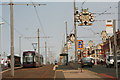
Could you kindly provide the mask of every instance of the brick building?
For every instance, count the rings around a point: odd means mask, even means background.
[[[114,43],[114,36],[110,37],[109,39],[105,40],[107,41],[102,44],[104,44],[102,48],[102,50],[105,54],[109,54],[110,52],[110,47],[109,43],[111,42],[111,47],[112,53],[113,55]],[[117,52],[120,52],[120,31],[119,29],[116,33],[117,43]],[[109,40],[110,39],[110,42]]]

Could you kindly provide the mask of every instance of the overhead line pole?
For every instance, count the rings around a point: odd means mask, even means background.
[[[0,59],[1,61],[2,53],[2,24],[4,24],[4,22],[0,22]],[[1,66],[0,65],[0,67],[1,67]]]
[[[21,36],[19,36],[19,55],[21,58]]]
[[[34,4],[29,4],[13,4],[13,2],[14,1],[10,0],[10,4],[0,4],[1,5],[10,5],[10,31],[11,37],[10,38],[11,42],[9,43],[11,43],[10,47],[11,57],[11,75],[13,78],[14,74],[14,27],[13,14],[13,5],[28,5],[26,6],[31,5],[32,5]],[[47,4],[35,4],[33,5],[35,6],[45,5]]]
[[[74,1],[74,28],[75,40],[75,61],[77,61],[77,43],[76,45],[77,41],[77,37],[76,28],[76,17],[75,13],[76,9],[75,4],[75,0]]]
[[[19,55],[21,58],[21,36],[19,36]]]
[[[68,55],[68,43],[67,45],[68,40],[67,35],[68,37],[67,28],[67,21],[65,22],[66,26],[66,41],[67,53]]]
[[[40,54],[40,32],[38,28],[38,54]]]
[[[67,48],[66,54],[68,54],[68,38],[67,25],[67,21],[65,22],[66,24],[66,50]],[[68,57],[67,55],[65,62],[66,60],[66,66],[68,63]]]
[[[45,40],[45,62],[47,66],[47,45]]]
[[[116,31],[116,20],[113,20],[113,28],[114,40],[114,57],[115,55],[114,59],[115,65],[114,63],[116,70],[116,78],[118,79],[119,78],[118,74],[118,70],[117,57],[117,44]]]
[[[50,54],[51,56],[50,52],[50,48],[48,48],[48,60],[50,64]]]
[[[11,41],[11,49],[10,47],[11,53],[11,76],[14,76],[14,28],[13,15],[13,5],[12,0],[10,0],[10,27]]]

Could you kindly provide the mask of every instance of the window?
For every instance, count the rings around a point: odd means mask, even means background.
[[[114,56],[109,56],[110,61],[112,59],[114,59]]]
[[[26,55],[26,62],[33,62],[33,57],[27,57]]]
[[[118,55],[117,60],[120,60],[120,56],[119,57]]]
[[[24,56],[23,62],[33,62],[33,56],[29,55],[25,55],[27,56]]]

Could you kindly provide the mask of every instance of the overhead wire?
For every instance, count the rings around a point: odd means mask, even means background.
[[[45,37],[45,34],[43,26],[40,18],[38,14],[38,12],[36,6],[36,4],[35,6],[32,0],[31,1],[34,7],[35,11],[36,14],[38,19],[39,25],[40,25],[42,30],[41,30],[43,33]]]
[[[42,30],[41,30],[43,33],[45,37],[47,35],[45,34],[43,26],[39,15],[38,16],[38,11],[32,0],[31,1],[31,2],[34,6],[35,11],[39,24],[40,25]],[[47,41],[49,40],[45,40],[45,38],[42,38],[46,41]],[[46,38],[46,39],[47,39],[48,38]]]
[[[10,26],[10,23],[6,21],[3,17],[0,16],[1,19]],[[14,26],[14,30],[21,36],[23,36],[23,34],[21,34]]]
[[[22,36],[24,35],[20,32],[14,27],[15,32],[24,39],[28,39],[26,38],[24,37],[26,36]],[[0,17],[6,24],[10,26],[10,23],[6,21],[3,17],[0,16]],[[27,40],[30,42],[31,42],[29,39]]]
[[[82,10],[85,3],[87,0],[83,1],[85,2],[82,2],[81,8]]]
[[[39,14],[38,16],[38,11],[32,0],[31,1],[34,6],[35,12],[36,13],[39,24],[40,25],[42,30],[41,30],[43,33],[45,37],[46,35],[42,24]],[[49,41],[48,38],[43,38],[45,41],[43,42],[47,41],[48,42]],[[45,40],[45,39],[46,39],[47,40]],[[48,43],[47,42],[47,44],[48,44]]]
[[[108,12],[110,9],[114,8],[112,7],[110,5],[110,7],[101,13],[98,13],[98,16],[95,17],[98,17],[104,14],[120,14],[118,13],[105,13]],[[118,8],[118,6],[114,7],[115,8]]]

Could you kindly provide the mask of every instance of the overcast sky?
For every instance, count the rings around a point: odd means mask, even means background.
[[[50,49],[56,58],[58,58],[58,56],[61,52],[62,42],[64,40],[65,28],[65,21],[67,21],[68,25],[68,33],[70,33],[73,29],[74,28],[73,17],[74,10],[73,6],[73,2],[38,2],[42,4],[46,4],[48,5],[37,6],[35,9],[34,6],[19,5],[15,5],[14,8],[14,24],[15,30],[14,28],[15,36],[14,38],[15,42],[15,54],[18,54],[19,52],[19,36],[22,36],[22,44],[21,42],[22,47],[22,51],[29,50],[33,50],[33,48],[32,43],[37,42],[37,39],[36,38],[26,39],[23,37],[37,37],[37,30],[39,27],[40,31],[40,35],[41,37],[46,36],[50,36],[50,38],[46,39],[41,38],[40,41],[40,47],[44,47],[45,41],[47,42],[47,45]],[[85,1],[84,4],[82,3],[84,2],[76,2],[76,6],[81,12],[81,6],[84,9],[89,8],[89,12],[94,13],[95,19],[96,20],[103,20],[101,21],[95,21],[92,26],[77,26],[77,33],[78,37],[83,37],[81,38],[78,38],[78,40],[83,40],[85,44],[85,46],[89,46],[87,44],[89,40],[93,40],[96,45],[99,43],[102,43],[101,39],[100,34],[97,35],[96,33],[101,33],[101,31],[105,30],[105,26],[106,24],[104,20],[111,19],[117,19],[118,15],[117,13],[118,11],[118,3],[116,2],[101,2],[98,0],[100,2],[89,2],[89,0],[82,0]],[[8,5],[3,5],[2,8],[2,15],[0,16],[0,20],[6,23],[3,25],[2,26],[2,53],[5,52],[8,54],[10,54],[10,27],[9,23],[10,23],[9,9],[10,9]],[[72,50],[69,50],[69,56],[74,55],[74,49],[70,49]],[[40,53],[44,55],[44,48],[40,48]],[[102,13],[104,12],[107,11],[106,13],[115,13],[113,14],[104,14],[100,15],[97,13]],[[29,2],[22,2],[24,4],[28,3],[31,4],[31,0],[27,1]],[[37,14],[38,14],[40,19],[40,24],[39,22]],[[16,2],[16,4],[19,4],[20,2]],[[87,38],[83,38],[84,37],[88,37]],[[4,20],[1,19],[3,18]],[[16,0],[12,0],[14,1]]]

